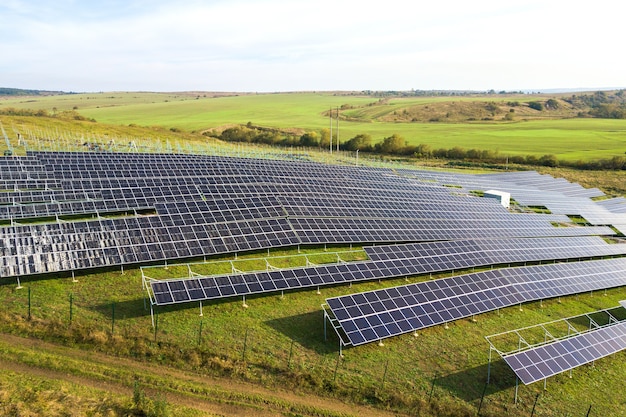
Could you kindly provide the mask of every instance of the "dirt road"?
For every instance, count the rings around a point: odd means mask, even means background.
[[[89,364],[99,364],[143,375],[157,375],[161,378],[181,382],[180,387],[185,383],[204,384],[220,391],[236,394],[237,401],[226,401],[222,398],[212,398],[182,391],[162,390],[157,387],[146,387],[147,394],[158,394],[164,397],[168,403],[195,409],[212,416],[255,416],[264,417],[283,416],[292,410],[298,410],[296,414],[305,415],[302,410],[312,410],[308,415],[321,415],[325,414],[346,416],[371,417],[391,417],[397,414],[358,405],[344,403],[336,400],[276,389],[271,389],[230,379],[209,377],[164,366],[111,356],[102,353],[82,350],[12,335],[0,334],[0,343],[4,344],[70,358],[74,361],[84,362],[86,367]],[[134,388],[121,380],[116,381],[114,377],[104,380],[94,377],[63,372],[0,358],[0,368],[22,374],[66,381],[70,383],[93,388],[120,395],[132,397]]]

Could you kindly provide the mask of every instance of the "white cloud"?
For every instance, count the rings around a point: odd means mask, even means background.
[[[133,0],[125,1],[84,2],[68,0],[27,2],[10,0],[0,2],[0,13],[6,16],[1,32],[0,55],[10,58],[0,64],[0,79],[10,87],[16,82],[67,90],[165,90],[198,89],[271,91],[295,90],[449,88],[502,89],[625,85],[623,77],[625,62],[616,45],[621,38],[618,14],[606,8],[603,1],[593,5],[559,0],[549,2],[532,0],[518,4],[487,0],[418,3],[405,0],[384,5],[379,2],[348,0],[290,1],[267,0],[203,1],[186,2]]]

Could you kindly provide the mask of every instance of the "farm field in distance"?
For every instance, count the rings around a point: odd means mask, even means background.
[[[466,149],[497,150],[502,157],[521,155],[554,155],[560,160],[568,161],[606,159],[624,155],[626,151],[626,120],[587,118],[576,118],[573,110],[554,110],[534,111],[521,106],[511,107],[506,104],[549,99],[548,95],[524,95],[457,97],[382,98],[355,94],[311,93],[220,95],[214,97],[209,93],[100,93],[62,95],[31,98],[14,98],[0,100],[0,108],[7,107],[63,111],[75,109],[79,114],[102,123],[117,125],[158,126],[194,132],[250,123],[259,126],[302,132],[329,129],[328,110],[340,107],[339,138],[342,142],[362,133],[369,134],[375,143],[394,134],[404,137],[409,145],[427,144],[434,148],[452,148],[456,146]],[[512,121],[503,121],[504,116],[512,109],[516,112]],[[495,107],[488,117],[485,107],[491,104]],[[465,117],[473,113],[478,117]]]
[[[481,416],[572,416],[615,417],[626,415],[624,351],[573,370],[547,379],[547,391],[540,382],[518,388],[519,399],[515,405],[515,376],[499,358],[492,365],[492,384],[485,386],[489,349],[487,335],[617,306],[626,296],[626,287],[529,303],[484,314],[420,331],[418,337],[410,334],[344,350],[344,358],[338,356],[338,339],[331,329],[325,341],[321,305],[326,298],[451,276],[445,273],[322,288],[248,297],[243,305],[241,298],[161,307],[152,321],[139,268],[77,272],[75,281],[69,274],[23,277],[20,290],[14,278],[0,280],[0,415],[41,414],[50,409],[61,415],[239,416],[382,416],[474,416],[480,406]],[[0,121],[13,141],[15,130],[68,135],[73,142],[81,138],[141,138],[140,149],[145,152],[152,141],[161,150],[187,144],[225,154],[238,152],[246,144],[228,144],[200,135],[201,130],[245,123],[304,132],[329,128],[328,108],[346,105],[338,125],[342,140],[366,132],[377,141],[396,132],[412,143],[428,143],[431,147],[497,149],[502,155],[553,154],[564,160],[622,157],[626,149],[626,121],[584,118],[560,119],[535,114],[512,121],[430,122],[393,121],[394,113],[428,111],[450,102],[530,100],[529,96],[393,98],[380,104],[378,97],[322,93],[216,95],[201,93],[113,93],[0,99],[0,106],[55,111],[73,110],[97,122],[0,115]],[[334,251],[353,250],[361,260],[360,247],[331,246],[265,251],[231,257],[221,256],[211,260],[235,261],[241,270],[259,268],[246,258],[288,256],[285,266],[298,266],[304,253],[320,264],[334,260]],[[626,178],[622,172],[580,171],[545,168],[543,172],[623,196]],[[169,265],[151,271],[158,279],[189,274],[186,266]],[[289,150],[262,148],[259,153],[281,153]],[[313,158],[326,152],[310,152]]]

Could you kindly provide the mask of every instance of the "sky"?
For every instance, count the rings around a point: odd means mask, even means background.
[[[623,18],[626,6],[618,0],[525,0],[521,1],[397,0],[393,2],[362,0],[214,0],[198,1],[144,0],[0,0],[0,87],[85,92],[114,91],[198,91],[265,92],[355,90],[521,90],[626,88],[626,55],[622,49],[625,37]]]

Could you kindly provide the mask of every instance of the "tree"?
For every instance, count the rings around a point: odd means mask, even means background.
[[[543,155],[543,156],[539,158],[539,164],[543,166],[554,167],[558,166],[558,161],[555,155],[550,154],[548,155]]]
[[[314,147],[319,145],[318,133],[314,132],[308,132],[306,133],[300,137],[300,145],[310,147]]]
[[[528,103],[529,108],[541,111],[544,109],[544,104],[538,101],[534,101]]]
[[[419,144],[416,148],[415,152],[415,156],[421,158],[429,158],[432,156],[433,152],[431,146],[426,144]]]
[[[381,153],[388,154],[401,154],[406,146],[406,140],[402,137],[394,133],[391,137],[384,138],[383,142],[376,144],[376,150]]]
[[[559,102],[556,100],[552,98],[551,98],[546,101],[545,106],[546,109],[555,110],[559,108]]]
[[[320,131],[320,136],[319,143],[320,147],[324,149],[328,149],[330,144],[330,130],[327,128],[325,128]]]
[[[372,150],[372,137],[368,134],[359,134],[346,142],[342,145],[343,149],[350,151],[354,151],[358,150],[366,152]]]
[[[495,113],[499,111],[500,109],[496,102],[492,102],[494,101],[487,103],[485,107],[486,110],[492,113]]]
[[[621,170],[626,169],[626,158],[619,156],[614,156],[613,158],[607,161],[607,168],[615,170]]]

